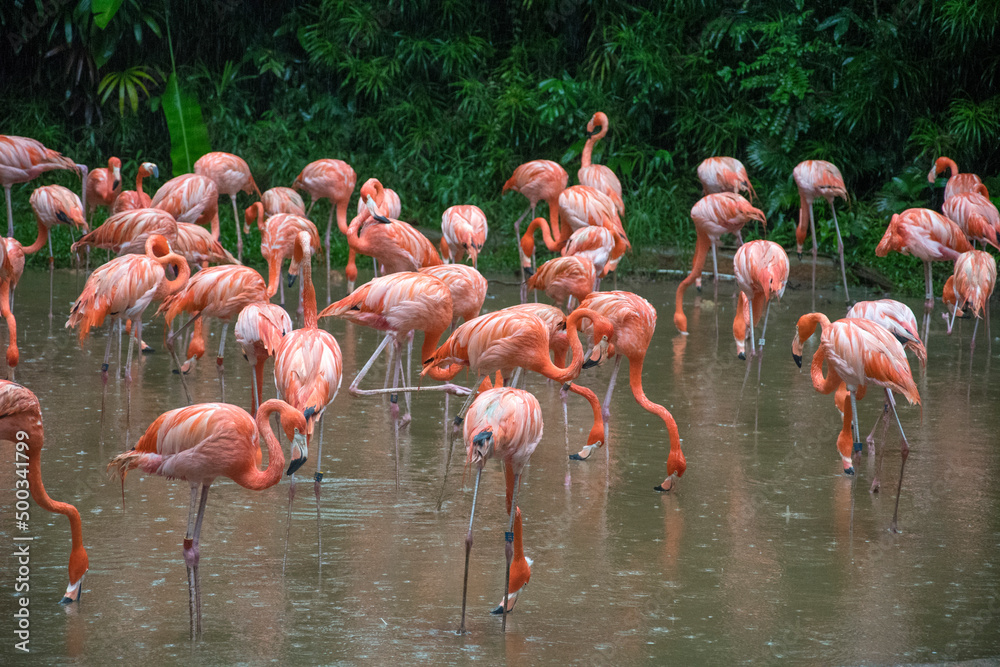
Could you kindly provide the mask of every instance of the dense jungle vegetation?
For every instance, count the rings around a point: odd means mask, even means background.
[[[670,0],[623,3],[598,0],[514,0],[502,3],[461,0],[308,0],[300,2],[218,0],[22,0],[0,6],[2,133],[30,136],[94,168],[115,154],[123,160],[127,188],[140,160],[158,162],[162,176],[148,185],[149,192],[187,167],[171,150],[170,113],[179,110],[208,130],[192,149],[233,151],[247,160],[261,189],[290,183],[307,162],[324,157],[344,158],[363,180],[374,175],[401,194],[404,218],[433,233],[446,206],[472,202],[484,208],[492,227],[484,258],[487,268],[516,268],[512,221],[526,205],[521,195],[500,196],[501,186],[518,164],[541,157],[561,162],[575,182],[588,119],[596,109],[608,113],[611,128],[594,157],[618,172],[625,190],[625,225],[636,249],[623,268],[642,271],[660,265],[655,249],[694,247],[689,211],[701,194],[694,170],[703,157],[728,154],[745,162],[769,219],[769,237],[791,249],[798,199],[790,171],[803,159],[824,159],[839,165],[853,198],[840,217],[849,264],[876,268],[901,289],[920,293],[923,282],[918,260],[896,256],[877,260],[873,252],[891,214],[912,206],[941,205],[926,179],[933,158],[945,154],[984,178],[991,192],[1000,194],[1000,41],[1000,4],[994,0],[758,0]],[[18,238],[34,238],[27,185],[14,187]],[[826,205],[817,205],[821,251],[836,253]],[[230,207],[224,201],[220,213],[227,246],[235,247]],[[70,176],[56,172],[36,181],[72,184]],[[58,233],[60,261],[68,263],[68,245]],[[325,225],[326,202],[312,216]],[[347,254],[338,238],[336,264]]]

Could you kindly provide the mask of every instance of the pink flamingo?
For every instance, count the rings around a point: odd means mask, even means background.
[[[210,227],[213,236],[217,241],[220,237],[218,210],[218,188],[212,179],[198,174],[184,174],[170,180],[158,189],[151,201],[151,207],[168,212],[179,222],[185,222]]]
[[[236,340],[251,368],[251,413],[256,413],[262,399],[262,389],[264,365],[267,359],[275,355],[283,337],[293,330],[291,319],[283,307],[270,303],[253,303],[245,307],[238,316],[234,329]]]
[[[236,201],[236,194],[241,191],[248,193],[256,192],[259,199],[261,194],[253,178],[248,165],[243,159],[231,153],[219,152],[213,152],[202,156],[194,164],[195,173],[210,178],[215,182],[219,193],[230,197],[232,204],[237,235],[237,259],[242,264],[242,237]]]
[[[53,150],[47,148],[39,141],[29,138],[7,135],[0,135],[0,184],[4,188],[8,219],[8,237],[14,236],[11,188],[13,184],[24,183],[32,180],[45,172],[56,169],[70,169],[81,175],[85,184],[87,176],[87,166],[75,164],[72,160]],[[83,190],[85,198],[86,189],[84,186]]]
[[[960,173],[957,164],[948,157],[938,157],[928,175],[928,180],[933,186],[938,175],[949,170],[949,178],[945,186],[944,197],[945,202],[955,195],[964,192],[976,192],[988,198],[989,196],[987,189],[978,175],[970,173]]]
[[[751,357],[756,356],[754,326],[759,320],[763,309],[764,320],[761,338],[757,344],[763,349],[770,304],[773,297],[779,299],[783,296],[789,273],[789,264],[787,254],[781,246],[773,242],[765,240],[754,240],[739,247],[734,257],[734,272],[742,297],[739,301],[733,329],[739,359],[745,359],[746,326],[743,312],[749,308],[748,318],[750,331]]]
[[[106,249],[119,255],[141,253],[145,251],[147,239],[154,234],[162,235],[169,241],[177,236],[177,223],[173,216],[165,211],[153,208],[128,210],[111,216],[100,226],[84,235],[70,247],[73,252],[78,252],[82,249],[93,247]]]
[[[546,201],[549,207],[550,221],[550,228],[557,238],[561,235],[559,197],[568,184],[568,173],[558,164],[548,160],[533,160],[518,166],[511,177],[505,183],[502,189],[502,195],[511,190],[520,193],[528,199],[529,207],[515,222],[515,239],[521,238],[520,224],[530,211],[532,219],[536,217],[535,210],[539,201]],[[521,283],[525,282],[525,275],[522,269]],[[568,238],[569,232],[568,227],[565,231]],[[525,259],[522,255],[522,267]]]
[[[942,314],[948,322],[947,334],[951,335],[955,317],[964,311],[969,312],[976,318],[976,325],[973,332],[971,346],[974,350],[979,320],[985,316],[989,339],[989,301],[995,287],[997,272],[996,261],[988,252],[972,250],[962,254],[956,259],[953,275],[949,277],[944,289],[945,296],[951,291],[952,299],[944,299],[952,312],[952,317],[948,321],[947,314]]]
[[[998,249],[998,230],[1000,230],[1000,213],[997,208],[988,198],[977,192],[962,192],[953,195],[945,201],[942,209],[945,216],[957,224],[972,242],[979,241],[985,246],[987,243]]]
[[[581,185],[591,187],[607,196],[614,204],[619,215],[624,215],[624,208],[621,183],[612,170],[604,165],[592,163],[592,152],[598,141],[605,137],[609,128],[608,117],[602,112],[596,112],[587,124],[588,139],[585,143],[581,158],[581,167],[578,171],[578,179]]]
[[[23,271],[24,261],[23,252],[19,252],[19,244],[15,239],[5,238],[3,243],[0,243],[0,314],[6,322],[8,329],[8,345],[6,351],[6,360],[10,375],[8,379],[13,379],[15,369],[19,362],[19,351],[17,345],[17,329],[16,320],[11,309],[12,293],[18,282]]]
[[[274,187],[265,191],[261,198],[264,210],[264,218],[281,213],[285,213],[305,217],[305,207],[303,199],[294,189],[285,187]]]
[[[85,183],[88,221],[92,219],[93,213],[97,208],[102,206],[112,210],[115,201],[121,193],[122,182],[121,177],[121,160],[115,156],[108,159],[108,168],[98,168],[89,172]]]
[[[573,297],[579,302],[593,291],[597,276],[594,265],[587,257],[580,255],[553,258],[540,266],[537,272],[530,277],[527,282],[528,289],[543,290],[558,305],[564,306],[570,311],[570,301]]]
[[[464,255],[467,254],[476,268],[478,255],[486,240],[488,232],[488,226],[486,216],[479,207],[472,205],[451,206],[442,214],[442,238],[440,244],[441,254],[446,262],[461,262]]]
[[[483,468],[489,459],[495,457],[503,461],[505,470],[507,511],[510,517],[505,539],[505,584],[503,600],[494,613],[503,614],[502,629],[506,628],[506,615],[513,609],[519,595],[530,578],[532,561],[524,556],[521,514],[516,502],[521,475],[542,437],[543,425],[540,405],[532,394],[518,389],[502,387],[487,390],[480,394],[470,408],[464,427],[464,437],[467,448],[467,463],[478,467],[466,543],[465,571],[463,589],[462,618],[459,633],[465,633],[465,620],[470,552],[473,541],[473,525],[476,501]]]
[[[812,285],[815,292],[815,277],[818,247],[813,210],[813,202],[819,198],[826,199],[830,207],[837,237],[837,244],[845,292],[845,302],[850,303],[847,283],[842,240],[835,212],[834,201],[837,197],[847,201],[848,197],[843,178],[838,168],[830,162],[815,160],[807,160],[797,165],[793,171],[793,177],[800,193],[800,204],[799,223],[796,229],[797,252],[800,260],[807,231],[807,223],[812,236],[813,246],[813,276]]]
[[[488,281],[473,267],[461,264],[443,264],[441,265],[422,268],[418,272],[436,277],[448,287],[452,300],[452,326],[456,325],[460,317],[464,321],[468,321],[478,316],[485,300],[488,288]]]
[[[308,164],[297,177],[292,186],[295,190],[304,190],[310,194],[312,201],[306,213],[306,218],[318,199],[326,198],[331,201],[331,209],[327,228],[324,238],[327,274],[329,274],[329,266],[331,230],[335,212],[339,229],[346,237],[348,233],[347,212],[350,198],[356,185],[357,177],[352,167],[342,160],[332,159],[321,159]]]
[[[143,192],[143,180],[151,176],[158,177],[158,168],[156,164],[149,162],[143,162],[137,170],[136,187],[135,191],[124,191],[116,198],[112,206],[112,214],[118,213],[127,210],[152,207],[152,202],[150,196]]]
[[[735,193],[746,192],[751,201],[756,195],[744,165],[739,160],[729,157],[710,157],[701,162],[696,171],[703,188],[703,195],[724,192],[730,192]]]
[[[321,248],[319,234],[314,224],[306,218],[291,214],[281,213],[267,217],[262,202],[256,202],[246,209],[244,232],[249,234],[249,224],[255,220],[261,235],[260,251],[268,264],[268,298],[272,298],[281,286],[281,305],[284,305],[284,289],[279,276],[284,259],[293,259],[298,236],[304,232],[309,235],[311,242],[310,256]],[[294,276],[290,274],[289,281],[291,287]]]
[[[416,271],[423,267],[439,265],[442,261],[433,244],[422,234],[408,223],[386,217],[380,212],[386,209],[384,188],[378,179],[368,179],[361,189],[361,195],[369,211],[369,217],[358,216],[352,221],[347,238],[349,246],[357,253],[373,257],[387,274],[405,271]]]

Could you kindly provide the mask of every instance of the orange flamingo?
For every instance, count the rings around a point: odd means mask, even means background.
[[[647,411],[663,420],[670,440],[666,479],[654,489],[660,491],[670,491],[686,470],[686,460],[680,445],[679,432],[674,418],[664,406],[651,401],[646,397],[642,384],[642,371],[645,356],[650,347],[657,318],[656,310],[648,301],[633,293],[622,291],[593,293],[581,302],[579,310],[584,309],[595,313],[609,322],[613,330],[609,357],[615,357],[615,364],[602,408],[605,425],[610,416],[610,402],[623,355],[629,362],[629,383],[636,402]],[[570,457],[579,460],[587,459],[595,448],[589,447]]]
[[[17,345],[17,328],[16,321],[11,309],[12,293],[23,271],[24,258],[23,253],[18,253],[19,244],[14,239],[6,238],[0,245],[0,314],[6,322],[8,329],[8,344],[6,352],[6,359],[10,374],[10,379],[13,379],[14,371],[19,361],[19,351]]]
[[[401,214],[401,202],[398,194],[390,188],[383,188],[382,202],[378,207],[380,213],[389,219],[398,219]],[[357,278],[356,251],[349,245],[348,263],[344,270],[348,283],[348,292],[353,292]],[[357,230],[364,222],[372,217],[363,196],[358,199],[357,214],[347,228]],[[379,261],[373,258],[374,278],[379,276]]]
[[[310,237],[311,243],[310,257],[321,249],[318,231],[314,224],[306,218],[291,214],[280,213],[266,218],[264,205],[260,202],[256,202],[246,209],[244,231],[249,235],[249,224],[255,220],[261,235],[260,251],[268,264],[269,273],[267,291],[269,300],[279,291],[281,265],[285,259],[293,259],[295,248],[299,234],[305,232]],[[284,305],[284,288],[281,284],[281,305]],[[289,281],[291,287],[294,276],[290,274]]]
[[[757,196],[744,166],[739,160],[729,157],[710,157],[701,162],[696,170],[703,189],[703,195],[724,192],[740,193],[745,191],[750,201]]]
[[[261,402],[264,365],[267,359],[275,355],[283,337],[294,329],[290,317],[282,307],[271,303],[252,303],[245,307],[239,314],[234,328],[235,338],[251,368],[251,413],[255,414]]]
[[[751,357],[756,356],[754,326],[759,320],[763,310],[764,320],[761,337],[757,344],[762,349],[765,343],[766,326],[772,298],[780,299],[783,295],[789,275],[789,264],[787,254],[781,246],[773,242],[765,240],[754,240],[739,247],[734,257],[734,271],[737,283],[741,291],[741,295],[733,325],[733,331],[739,359],[745,359],[746,322],[749,321],[751,348]]]
[[[254,180],[248,165],[243,159],[233,154],[224,152],[211,152],[200,157],[194,164],[195,173],[212,179],[216,184],[219,194],[230,196],[233,209],[237,235],[237,259],[242,264],[242,251],[243,247],[236,198],[237,193],[241,191],[249,194],[255,192],[260,199],[261,194]]]
[[[597,164],[592,164],[592,152],[598,141],[605,137],[609,128],[608,117],[602,112],[596,112],[587,124],[588,139],[585,143],[581,158],[581,167],[578,171],[578,179],[581,185],[591,187],[607,196],[614,204],[619,215],[624,215],[624,208],[621,183],[612,170],[605,165]]]
[[[78,252],[84,248],[94,247],[107,249],[119,255],[140,253],[144,252],[147,239],[154,234],[162,235],[169,241],[177,236],[177,223],[172,215],[165,211],[153,208],[129,210],[109,217],[102,225],[84,235],[70,247],[73,252]]]
[[[218,210],[218,188],[212,179],[198,174],[185,174],[172,179],[159,188],[152,199],[150,207],[169,212],[177,221],[202,225],[210,228],[213,236],[217,241],[220,237]]]
[[[69,583],[61,603],[68,604],[79,600],[82,592],[82,580],[89,567],[88,555],[83,545],[82,526],[79,512],[72,504],[54,501],[46,492],[41,475],[41,453],[44,442],[44,432],[39,401],[33,392],[18,384],[0,379],[0,440],[14,442],[17,455],[14,465],[17,478],[26,480],[31,496],[40,507],[49,512],[65,515],[70,523],[72,543],[68,569]]]
[[[446,262],[461,262],[464,255],[468,254],[475,268],[477,264],[478,253],[484,245],[488,234],[488,223],[485,215],[479,207],[472,205],[451,206],[442,214],[442,238],[440,242],[441,255]]]
[[[690,214],[697,233],[694,258],[691,272],[677,287],[675,311],[673,321],[679,332],[687,334],[687,319],[683,311],[683,298],[687,288],[694,282],[699,287],[704,264],[710,248],[712,253],[716,286],[718,279],[717,259],[716,248],[722,235],[726,233],[736,234],[742,244],[741,230],[748,220],[756,220],[766,227],[766,217],[762,211],[754,207],[740,195],[730,192],[708,194],[694,205]]]
[[[471,406],[464,427],[464,437],[467,448],[467,465],[472,464],[478,466],[468,532],[465,542],[465,571],[463,589],[462,616],[459,632],[464,634],[470,552],[473,542],[473,525],[476,501],[483,468],[488,460],[494,457],[503,461],[505,470],[507,511],[510,517],[505,539],[505,584],[503,600],[493,613],[503,614],[502,629],[506,628],[506,615],[513,609],[519,595],[530,578],[532,561],[524,556],[521,514],[516,502],[521,475],[542,437],[543,427],[541,409],[536,397],[525,391],[504,386],[482,392]]]
[[[265,191],[260,199],[263,204],[265,218],[281,213],[293,214],[301,217],[305,217],[305,206],[301,196],[294,189],[285,187],[274,187]]]
[[[574,256],[558,257],[545,262],[527,281],[527,289],[542,290],[558,305],[565,306],[569,311],[571,298],[575,298],[578,303],[593,291],[597,276],[593,262],[585,256],[575,255]]]
[[[568,173],[558,164],[548,160],[533,160],[518,166],[511,177],[505,183],[502,189],[502,195],[511,190],[520,193],[528,199],[529,207],[515,222],[515,239],[521,238],[520,223],[530,213],[535,218],[535,210],[539,201],[544,201],[548,204],[550,217],[550,228],[557,237],[557,243],[561,234],[560,219],[559,196],[568,185]],[[526,278],[522,268],[521,282],[524,283]],[[523,268],[525,259],[522,254],[521,259]],[[568,227],[565,231],[565,237],[569,235]],[[522,303],[524,300],[524,294],[522,290]]]
[[[976,325],[973,332],[971,346],[974,350],[979,320],[983,318],[984,314],[989,328],[989,301],[995,287],[997,272],[996,261],[988,252],[973,250],[961,254],[955,262],[953,275],[949,277],[944,289],[945,294],[952,292],[952,299],[945,301],[952,313],[950,320],[943,314],[948,323],[947,334],[951,334],[956,314],[966,311],[976,318]]]
[[[8,219],[8,237],[14,236],[11,188],[13,184],[25,183],[48,171],[56,169],[70,169],[80,174],[85,182],[87,175],[87,166],[75,164],[72,160],[53,150],[47,148],[37,140],[18,136],[0,135],[0,184],[4,188]],[[83,188],[84,194],[87,188]]]
[[[108,159],[108,168],[98,168],[90,171],[86,178],[85,186],[87,207],[87,220],[92,220],[93,212],[99,207],[103,206],[111,210],[117,198],[121,193],[122,182],[121,177],[121,160],[115,156]]]
[[[36,219],[38,230],[36,240],[29,246],[24,249],[25,254],[32,254],[49,245],[50,265],[53,259],[50,237],[52,227],[62,224],[69,226],[71,230],[75,227],[87,231],[88,227],[83,214],[83,206],[78,196],[67,188],[57,185],[50,185],[36,188],[29,199]]]
[[[255,270],[242,266],[217,266],[201,270],[191,278],[183,289],[171,295],[164,300],[157,312],[163,314],[169,327],[180,312],[187,312],[192,316],[185,325],[167,338],[167,346],[181,375],[182,385],[189,403],[190,399],[181,364],[177,360],[172,341],[190,325],[206,318],[217,318],[223,322],[218,355],[216,361],[223,401],[225,397],[223,356],[226,337],[230,320],[249,304],[268,300],[264,280]]]
[[[436,277],[448,287],[452,300],[452,326],[456,325],[460,317],[464,321],[468,321],[478,316],[485,300],[488,288],[488,281],[473,267],[461,264],[442,264],[442,265],[423,268],[418,272]]]
[[[902,461],[895,509],[890,530],[897,532],[898,504],[905,464],[910,450],[898,416],[892,392],[902,393],[911,404],[920,404],[920,397],[912,377],[903,346],[885,327],[866,319],[842,319],[832,323],[823,313],[810,313],[800,317],[792,344],[793,359],[801,368],[804,343],[813,335],[817,326],[821,327],[820,344],[812,359],[811,373],[814,389],[825,394],[833,393],[841,383],[845,383],[851,402],[844,402],[844,425],[837,442],[846,474],[853,474],[852,455],[859,455],[862,447],[857,422],[857,399],[861,397],[869,383],[883,387],[901,434],[901,455]],[[828,375],[824,379],[822,368],[824,361],[828,364]]]
[[[277,413],[286,436],[293,443],[289,474],[305,462],[295,454],[304,451],[305,416],[283,401],[272,399],[262,405],[255,418],[236,406],[223,403],[203,403],[169,411],[159,416],[149,427],[134,448],[115,457],[108,465],[108,470],[124,484],[128,471],[138,468],[147,473],[189,482],[191,490],[187,529],[182,547],[188,573],[192,637],[202,632],[200,583],[199,578],[200,536],[210,485],[219,477],[227,477],[246,489],[260,491],[279,483],[285,460],[284,453],[270,425],[270,415]],[[268,463],[266,470],[259,470],[262,454],[260,440],[267,447]]]
[[[236,264],[237,260],[217,240],[213,238],[209,230],[201,226],[189,223],[178,222],[176,235],[172,241],[172,249],[185,258],[192,267],[205,267],[209,264]]]
[[[319,422],[319,444],[317,450],[317,470],[314,477],[314,488],[317,504],[317,520],[319,516],[320,484],[323,478],[322,467],[322,445],[323,439],[322,418],[326,409],[335,399],[341,385],[343,364],[341,350],[334,336],[318,327],[316,298],[311,276],[312,238],[308,232],[300,232],[296,240],[293,260],[302,273],[302,296],[304,323],[302,328],[294,330],[283,337],[275,353],[274,375],[278,396],[299,410],[308,411],[306,446],[311,442],[315,426]],[[294,476],[289,491],[289,520],[294,490]]]
[[[530,276],[531,259],[535,251],[534,230],[541,230],[546,248],[553,252],[559,252],[564,256],[583,255],[594,262],[599,278],[614,270],[618,262],[630,246],[628,240],[620,226],[615,224],[616,214],[610,214],[609,202],[605,198],[605,205],[598,208],[599,214],[586,218],[594,224],[575,228],[567,239],[557,243],[544,218],[536,218],[532,220],[520,242],[521,246],[522,267]],[[574,197],[574,189],[567,189],[568,207],[581,202],[584,198]]]
[[[876,256],[884,257],[891,251],[913,255],[924,261],[925,271],[926,293],[925,309],[933,309],[934,297],[930,261],[954,261],[959,255],[972,249],[964,233],[953,221],[929,209],[914,208],[892,216],[890,223],[876,249]]]
[[[116,324],[120,327],[125,319],[135,323],[134,336],[130,334],[125,373],[127,400],[126,435],[130,421],[131,384],[132,380],[131,369],[134,341],[142,338],[142,315],[153,300],[160,301],[177,292],[186,285],[190,276],[190,269],[186,260],[171,251],[166,238],[160,235],[152,235],[146,240],[145,254],[118,257],[96,269],[88,278],[83,290],[71,309],[65,328],[78,328],[81,343],[87,338],[92,327],[99,326],[110,316],[111,322],[102,370],[102,422],[103,418],[112,338],[111,331]],[[173,265],[179,274],[175,280],[166,280],[165,268],[169,265]]]
[[[143,191],[143,180],[151,176],[158,178],[158,169],[157,165],[151,162],[143,162],[137,170],[136,187],[135,191],[127,191],[121,192],[115,199],[111,209],[112,214],[118,213],[128,210],[140,208],[147,208],[152,206],[152,202],[150,196]]]
[[[503,310],[510,312],[528,312],[540,318],[548,329],[550,350],[553,357],[553,363],[559,367],[566,367],[566,355],[569,349],[569,341],[566,329],[566,314],[559,308],[550,304],[538,303],[526,303],[510,306]]]
[[[604,226],[614,233],[622,236],[627,245],[628,240],[613,201],[597,189],[584,185],[576,185],[563,190],[558,199],[561,230],[558,242],[561,249],[573,231],[590,226]]]
[[[807,231],[807,223],[812,236],[813,246],[813,268],[812,287],[815,292],[815,277],[818,247],[813,210],[813,202],[819,198],[824,198],[829,204],[837,238],[837,244],[845,292],[845,302],[850,303],[847,282],[842,240],[833,202],[837,197],[847,201],[848,197],[843,178],[838,168],[831,163],[819,160],[807,160],[797,165],[793,171],[793,177],[799,190],[800,202],[799,223],[796,229],[797,252],[800,260]]]
[[[357,182],[357,176],[352,167],[344,161],[336,159],[320,159],[308,164],[297,177],[292,186],[295,190],[304,190],[310,194],[312,201],[306,214],[307,217],[317,200],[325,198],[331,201],[331,207],[328,225],[324,238],[327,274],[329,274],[330,266],[329,262],[330,252],[331,229],[335,212],[339,231],[348,236],[347,212],[349,201]],[[353,283],[354,278],[347,278]]]
[[[597,291],[599,287],[601,278],[607,274],[612,267],[615,259],[624,253],[625,246],[622,237],[613,233],[605,227],[591,226],[574,231],[561,251],[563,256],[578,256],[588,259],[593,263],[597,277],[593,291]]]
[[[957,224],[972,242],[978,241],[984,244],[989,244],[998,249],[998,230],[1000,230],[1000,213],[997,208],[988,198],[977,192],[962,192],[953,195],[945,201],[942,209],[945,216]]]
[[[347,236],[348,244],[356,253],[373,257],[387,274],[405,271],[416,271],[422,267],[440,265],[442,261],[433,244],[422,234],[407,223],[383,216],[380,212],[385,206],[383,185],[376,179],[370,179],[361,187],[361,194],[370,213],[368,217],[356,217],[352,222]]]
[[[938,157],[928,175],[928,180],[933,186],[939,174],[949,170],[949,177],[945,187],[944,196],[945,203],[955,195],[965,192],[976,192],[988,198],[989,196],[987,189],[978,175],[970,173],[960,173],[957,164],[948,157]]]

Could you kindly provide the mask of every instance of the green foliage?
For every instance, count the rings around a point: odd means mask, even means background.
[[[145,66],[135,66],[120,72],[112,72],[105,75],[98,87],[97,94],[102,95],[101,102],[106,103],[110,96],[117,90],[119,114],[124,116],[126,97],[132,113],[137,113],[139,106],[139,90],[148,98],[150,93],[147,84],[155,84],[156,80]]]
[[[167,81],[162,101],[163,108],[170,134],[171,146],[170,155],[174,176],[192,172],[194,163],[199,157],[211,151],[207,129],[202,119],[201,109],[194,97],[186,93],[180,88],[176,74],[171,74]]]

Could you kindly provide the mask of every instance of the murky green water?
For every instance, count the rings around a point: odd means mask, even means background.
[[[865,457],[856,480],[843,476],[834,444],[841,421],[830,396],[819,396],[788,354],[796,317],[811,310],[809,294],[791,292],[771,313],[759,393],[755,367],[739,401],[746,365],[736,358],[731,335],[733,285],[722,285],[719,302],[688,306],[691,336],[680,338],[671,326],[674,282],[633,286],[657,307],[660,319],[643,377],[648,397],[669,407],[680,427],[689,468],[676,492],[664,496],[651,489],[664,478],[667,442],[663,425],[633,402],[623,370],[612,406],[610,457],[571,463],[590,426],[589,408],[571,397],[567,430],[556,385],[532,376],[527,387],[541,400],[546,428],[519,495],[532,578],[502,636],[499,618],[488,614],[503,594],[503,474],[495,463],[484,474],[471,566],[468,635],[458,636],[465,534],[472,495],[460,440],[448,469],[441,395],[416,396],[414,423],[403,431],[399,491],[395,488],[391,421],[384,400],[351,398],[345,388],[379,341],[375,332],[327,319],[344,352],[345,385],[326,415],[320,523],[310,484],[299,483],[283,573],[288,481],[258,494],[221,479],[212,488],[201,541],[205,637],[193,646],[189,639],[188,590],[182,553],[189,485],[134,473],[128,480],[124,510],[118,485],[106,481],[105,464],[124,447],[124,385],[110,384],[105,442],[100,440],[100,366],[105,340],[101,331],[81,348],[62,325],[84,277],[65,271],[55,275],[55,320],[47,318],[48,273],[26,274],[16,304],[22,355],[17,379],[39,395],[47,429],[42,472],[50,495],[80,508],[91,566],[81,603],[65,609],[56,604],[65,587],[69,539],[67,521],[31,505],[31,657],[41,663],[232,663],[499,664],[727,664],[738,662],[829,664],[938,662],[1000,656],[1000,454],[998,384],[983,330],[974,357],[969,352],[970,321],[949,338],[938,312],[931,317],[927,374],[916,373],[925,407],[900,409],[911,447],[900,509],[900,535],[889,534],[899,463],[898,437],[890,430],[881,495],[868,494],[874,464]],[[141,359],[135,384],[133,441],[158,414],[184,404],[180,384],[162,347],[162,322],[153,323],[145,337],[159,352]],[[13,468],[9,444],[0,471],[0,584],[5,610],[0,619],[0,655],[13,656]],[[249,404],[249,371],[230,337],[226,364],[228,400]],[[206,360],[188,377],[198,402],[220,398],[212,352],[216,324]],[[882,407],[875,391],[859,405],[865,433]],[[585,373],[581,380],[603,396],[611,364]],[[495,287],[485,309],[494,310],[516,301],[514,288]],[[844,314],[837,292],[816,304],[833,319]]]

